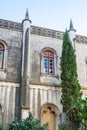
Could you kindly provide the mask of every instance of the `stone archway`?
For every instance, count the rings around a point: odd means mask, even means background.
[[[50,130],[56,130],[56,118],[58,111],[55,105],[51,104],[45,104],[41,109],[41,123],[42,125],[48,123],[49,129]]]

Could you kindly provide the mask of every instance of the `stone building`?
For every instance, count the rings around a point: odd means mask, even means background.
[[[40,27],[34,26],[31,25],[31,21],[29,18],[28,11],[26,11],[25,19],[20,23],[4,20],[0,19],[0,124],[6,125],[10,122],[16,119],[20,118],[24,119],[28,116],[29,110],[33,114],[35,118],[39,118],[40,119],[42,124],[46,123],[47,121],[49,124],[49,129],[52,130],[58,130],[58,124],[62,123],[63,121],[67,121],[67,119],[64,115],[62,109],[62,104],[60,103],[61,95],[61,85],[60,72],[61,74],[60,65],[60,60],[62,47],[63,37],[63,32],[49,29]],[[76,51],[77,64],[78,74],[78,78],[80,82],[82,88],[83,96],[84,98],[87,94],[87,37],[78,35],[75,34],[75,29],[74,29],[72,21],[70,21],[69,35],[72,42],[73,46]]]

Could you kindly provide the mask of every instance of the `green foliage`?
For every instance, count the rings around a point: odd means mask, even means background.
[[[38,119],[34,119],[31,113],[29,113],[29,117],[22,121],[17,122],[19,121],[12,122],[9,126],[9,130],[47,130],[47,125],[41,126],[40,121]]]
[[[4,128],[1,124],[0,126],[0,130],[8,130],[8,128]]]
[[[48,126],[46,125],[41,126],[40,121],[38,119],[34,119],[31,113],[29,113],[29,117],[24,120],[16,121],[12,121],[14,122],[10,123],[8,128],[6,129],[0,129],[3,130],[48,130]]]
[[[72,107],[73,110],[76,109],[80,110],[77,112],[79,112],[78,116],[79,114],[79,119],[80,119],[82,124],[85,128],[86,130],[87,124],[87,98],[83,99],[81,99],[76,102]]]
[[[68,126],[67,125],[63,123],[64,124],[60,124],[59,126],[59,130],[70,130]]]
[[[85,130],[85,128],[81,127],[77,130]]]
[[[0,124],[0,130],[4,129],[3,128],[2,124],[1,126]]]
[[[62,97],[61,101],[63,105],[63,110],[68,116],[70,121],[71,119],[71,121],[74,120],[74,121],[78,120],[78,113],[77,109],[73,111],[72,111],[71,107],[75,102],[81,98],[81,94],[80,90],[81,88],[79,82],[77,78],[78,77],[77,73],[76,58],[74,50],[71,42],[69,38],[67,30],[66,31],[64,34],[63,41],[62,49],[61,64],[60,62],[61,66],[61,77],[62,93]],[[76,121],[75,123],[77,124]]]

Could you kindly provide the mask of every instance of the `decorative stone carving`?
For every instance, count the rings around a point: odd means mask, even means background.
[[[47,104],[43,106],[41,110],[41,123],[44,124],[48,123],[49,130],[55,130],[55,126],[57,118],[56,118],[58,114],[58,111],[56,107],[52,104]]]
[[[21,23],[17,23],[13,22],[0,19],[0,27],[6,28],[11,29],[9,28],[14,29],[20,31],[22,31],[22,24]]]
[[[44,28],[35,26],[31,26],[31,34],[39,35],[44,36],[51,37],[59,39],[61,39],[62,41],[63,37],[63,32],[49,29]],[[18,23],[10,21],[0,19],[0,27],[11,29],[16,29],[14,30],[22,31],[22,24],[20,23]],[[81,43],[87,43],[87,37],[85,36],[76,35],[76,42]]]

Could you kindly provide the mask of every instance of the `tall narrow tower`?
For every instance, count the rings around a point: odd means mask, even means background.
[[[29,76],[30,78],[29,73],[29,67],[30,59],[29,61],[30,51],[30,26],[31,20],[29,19],[28,8],[26,11],[25,18],[22,22],[23,29],[22,40],[23,40],[22,43],[22,64],[21,79],[21,109],[22,107],[21,112],[21,117],[22,119],[27,117],[27,116],[29,112],[29,102],[28,104],[29,96]]]
[[[68,33],[71,41],[74,48],[75,50],[75,42],[76,34],[75,36],[76,30],[74,28],[73,23],[71,18],[70,21],[70,25]]]

